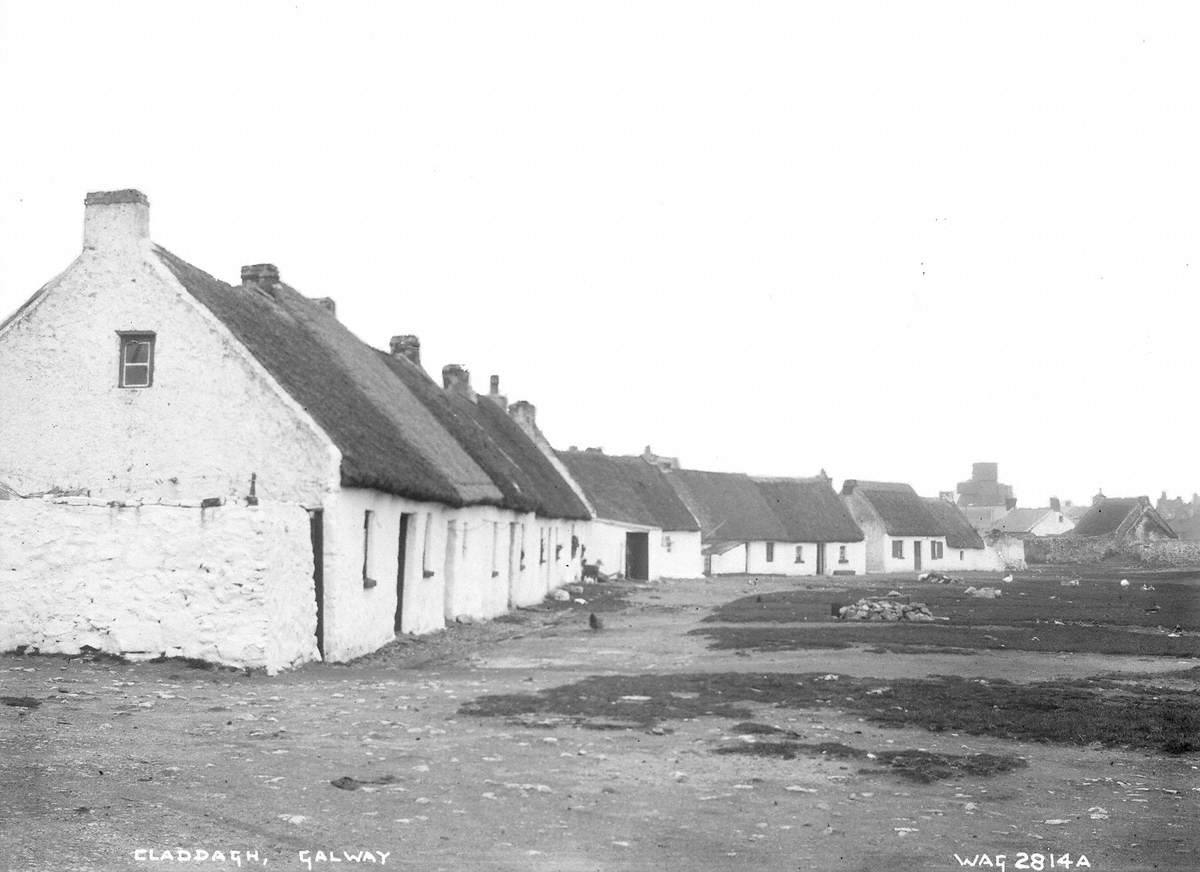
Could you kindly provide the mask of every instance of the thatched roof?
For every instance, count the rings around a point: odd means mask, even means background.
[[[725,542],[736,541],[788,541],[787,532],[755,481],[745,474],[678,469],[668,471],[664,474],[682,501],[699,522],[703,541]]]
[[[787,533],[785,541],[822,543],[833,542],[856,542],[864,539],[863,533],[833,489],[829,480],[823,477],[809,478],[756,478],[756,483]]]
[[[155,252],[188,292],[212,312],[320,426],[342,453],[341,482],[344,486],[371,488],[414,499],[437,501],[452,506],[502,503],[502,495],[489,476],[377,353],[346,329],[328,310],[280,282],[265,290],[244,286],[234,287],[213,277],[157,246]]]
[[[945,534],[947,547],[959,549],[981,549],[985,547],[983,540],[960,509],[948,501],[937,498],[924,498],[926,505],[940,525]]]
[[[1168,522],[1151,505],[1147,497],[1131,498],[1116,498],[1106,497],[1090,508],[1068,535],[1087,537],[1110,536],[1118,539],[1124,537],[1145,517],[1165,535],[1170,538],[1177,538],[1177,534]]]
[[[854,480],[845,481],[842,493],[846,495],[854,493],[862,496],[880,517],[888,534],[894,536],[944,536],[942,525],[933,514],[923,499],[919,497],[911,486],[903,483]]]
[[[504,507],[520,511],[534,512],[544,517],[585,521],[590,516],[586,507],[550,461],[500,405],[484,396],[472,398],[440,388],[422,367],[407,358],[378,351],[380,357],[388,367],[425,405],[487,474],[502,494]]]
[[[557,452],[558,456],[587,496],[600,519],[660,528],[666,531],[697,531],[701,527],[668,481],[663,470],[640,457],[606,455],[598,451],[573,451]]]

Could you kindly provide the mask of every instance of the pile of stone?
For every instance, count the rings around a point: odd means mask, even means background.
[[[854,604],[841,607],[837,612],[839,620],[860,620],[930,622],[934,620],[933,614],[924,603],[901,603],[894,599],[882,598],[862,598]]]

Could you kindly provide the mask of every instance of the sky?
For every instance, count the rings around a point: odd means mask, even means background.
[[[1078,3],[402,2],[0,1],[0,317],[9,313],[79,254],[84,193],[135,186],[150,197],[152,238],[204,270],[236,283],[241,264],[271,262],[303,294],[334,297],[343,323],[376,348],[396,334],[419,334],[427,370],[463,363],[481,391],[495,372],[508,398],[532,401],[553,444],[676,455],[690,468],[908,481],[928,496],[954,488],[975,461],[996,461],[1023,505],[1045,505],[1050,494],[1084,503],[1101,487],[1108,496],[1200,492],[1195,377],[1200,316],[1200,134],[1195,95],[1200,78],[1200,10],[1193,4]]]

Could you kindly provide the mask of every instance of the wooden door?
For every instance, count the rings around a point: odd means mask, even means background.
[[[922,543],[918,540],[913,542],[914,564],[914,569],[919,572],[922,568]]]
[[[309,510],[310,526],[310,537],[313,554],[313,570],[314,592],[316,603],[316,644],[319,653],[323,660],[325,652],[324,627],[324,594],[323,571],[323,509]]]
[[[396,603],[394,618],[394,632],[398,633],[402,631],[402,620],[409,537],[412,515],[408,513],[402,513],[400,517],[397,550]]]

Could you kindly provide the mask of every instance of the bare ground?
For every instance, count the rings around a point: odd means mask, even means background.
[[[134,851],[256,850],[274,869],[305,869],[302,851],[320,868],[357,868],[320,862],[317,852],[389,852],[386,865],[425,869],[787,869],[936,870],[960,868],[955,856],[1002,855],[1013,869],[1019,852],[1085,855],[1094,870],[1194,869],[1200,846],[1200,755],[1009,739],[874,723],[834,691],[839,681],[868,678],[886,681],[945,675],[1028,682],[1126,674],[1131,684],[1195,692],[1197,659],[1001,650],[884,654],[858,642],[844,649],[767,650],[710,648],[711,637],[692,634],[715,609],[743,595],[797,589],[797,582],[760,579],[588,587],[586,605],[554,607],[395,645],[349,666],[314,665],[276,677],[194,668],[178,663],[71,662],[55,657],[0,656],[0,697],[19,701],[0,706],[0,870],[238,868],[231,862],[138,861]],[[754,675],[837,676],[822,704],[754,700]],[[542,698],[581,683],[598,691],[569,713],[548,705],[487,708],[488,700]],[[705,673],[738,688],[736,707],[703,709]],[[934,773],[927,781],[897,770],[896,759]],[[598,633],[586,626],[593,608],[606,624]]]

